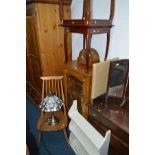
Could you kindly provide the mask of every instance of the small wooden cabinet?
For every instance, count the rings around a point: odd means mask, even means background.
[[[65,71],[64,75],[65,85],[65,93],[66,99],[67,111],[69,110],[73,102],[73,100],[77,100],[78,104],[78,110],[86,119],[88,115],[88,106],[86,105],[90,100],[91,91],[91,87],[92,75],[91,69],[90,67],[90,72],[88,73],[85,72],[85,66],[83,65],[78,65],[77,61],[72,61],[74,62],[70,62],[65,65]]]
[[[42,84],[40,78],[41,76],[58,75],[63,75],[64,73],[64,63],[65,59],[64,52],[64,30],[63,28],[58,25],[60,25],[59,8],[59,0],[29,0],[28,2],[27,0],[26,11],[26,77],[27,95],[29,95],[33,100],[36,104],[39,104],[41,100],[41,90]],[[65,0],[64,3],[64,14],[66,17],[70,17],[70,6],[71,0]],[[71,37],[70,36],[69,44],[71,45],[71,41]],[[70,49],[68,50],[69,54],[71,51],[71,47],[70,45]]]

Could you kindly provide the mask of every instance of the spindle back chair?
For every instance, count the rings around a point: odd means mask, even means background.
[[[38,147],[39,145],[41,140],[41,136],[42,132],[47,131],[52,131],[63,130],[64,132],[65,137],[68,144],[68,139],[66,131],[66,128],[68,124],[68,118],[66,113],[65,102],[64,94],[63,83],[63,76],[47,76],[45,77],[41,77],[42,81],[42,100],[49,94],[47,93],[52,93],[54,94],[62,100],[64,104],[63,105],[60,111],[55,112],[55,114],[59,119],[59,120],[58,124],[53,125],[49,125],[47,122],[48,117],[50,116],[50,112],[43,112],[45,111],[41,110],[41,115],[38,121],[37,126],[37,127],[39,131],[38,142]]]

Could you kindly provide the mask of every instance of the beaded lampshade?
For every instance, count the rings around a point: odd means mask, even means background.
[[[54,125],[58,123],[59,122],[58,117],[57,119],[55,115],[54,117],[54,112],[59,111],[63,105],[64,104],[62,100],[52,93],[49,93],[43,100],[40,104],[39,106],[40,108],[41,109],[45,112],[52,112],[52,114],[50,118],[48,120],[48,124],[50,125]]]

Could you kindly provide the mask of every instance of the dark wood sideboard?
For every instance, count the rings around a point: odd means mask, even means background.
[[[88,120],[102,135],[104,135],[106,131],[110,129],[112,133],[111,138],[109,149],[109,155],[128,155],[129,153],[129,107],[127,102],[124,107],[114,106],[115,104],[115,102],[113,106],[111,105],[105,105],[104,103],[105,97],[103,96],[98,97],[100,98],[95,99],[93,105],[91,104],[88,105],[89,109],[89,113]]]

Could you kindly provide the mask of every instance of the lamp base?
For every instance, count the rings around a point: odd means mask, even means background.
[[[53,115],[52,116],[50,119],[49,117],[47,121],[48,125],[56,125],[59,121],[59,119]]]

